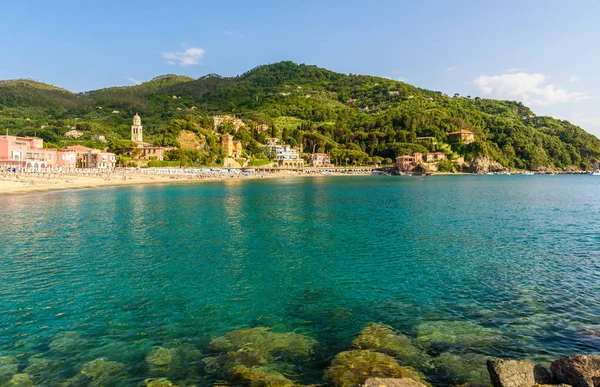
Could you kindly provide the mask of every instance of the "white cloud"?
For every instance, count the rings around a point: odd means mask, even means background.
[[[401,76],[402,77],[397,77],[396,80],[398,81],[405,82],[405,83],[409,81],[409,79]]]
[[[570,92],[559,86],[547,83],[548,77],[539,73],[531,74],[523,72],[506,74],[490,76],[482,75],[476,78],[473,82],[481,91],[484,94],[489,95],[495,98],[519,100],[532,106],[541,106],[564,103],[575,102],[590,98],[585,93],[577,92]]]
[[[518,72],[521,70],[518,68],[510,68],[506,71],[509,73],[513,73]]]
[[[142,83],[143,83],[143,81],[135,79],[135,78],[130,77],[126,77],[127,80],[136,85],[138,85]]]
[[[574,75],[570,75],[569,80],[571,82],[576,83],[574,82],[579,82],[580,80],[580,78],[578,76]]]
[[[592,115],[587,114],[580,112],[573,112],[567,116],[567,119],[574,124],[579,126],[583,128],[587,131],[589,131],[597,136],[600,136],[600,116],[592,114]]]
[[[224,33],[225,34],[234,38],[243,39],[245,36],[243,34],[235,32],[229,31],[223,31]]]
[[[456,66],[452,66],[452,67],[447,68],[447,71],[453,71],[457,69],[457,68]]]
[[[178,64],[182,66],[195,65],[200,64],[200,59],[205,55],[205,50],[201,48],[195,47],[191,47],[182,52],[165,52],[161,53],[162,58],[166,59],[168,63],[173,65]]]

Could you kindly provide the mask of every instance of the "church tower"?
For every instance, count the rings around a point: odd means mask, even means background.
[[[141,119],[137,112],[133,118],[133,124],[131,127],[131,140],[135,142],[143,142],[143,128],[141,124]]]

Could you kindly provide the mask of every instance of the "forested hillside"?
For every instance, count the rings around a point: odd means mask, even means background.
[[[467,161],[484,155],[508,168],[529,169],[587,169],[595,167],[600,154],[600,140],[569,122],[546,117],[537,117],[529,108],[518,102],[454,96],[418,88],[405,83],[378,77],[340,74],[313,66],[282,62],[258,67],[237,77],[227,78],[212,74],[195,80],[175,75],[162,76],[136,86],[110,88],[77,94],[55,87],[32,81],[0,81],[0,129],[14,134],[42,136],[49,143],[63,145],[74,142],[63,137],[68,130],[76,128],[85,132],[85,136],[77,141],[100,147],[104,145],[91,140],[93,135],[104,135],[112,141],[129,138],[130,118],[137,112],[142,116],[146,139],[156,144],[177,146],[182,130],[196,133],[200,139],[210,140],[195,161],[211,163],[217,161],[218,147],[211,117],[220,114],[234,115],[246,122],[246,128],[236,131],[229,125],[218,128],[218,132],[235,132],[235,136],[243,142],[247,156],[256,158],[265,157],[262,145],[266,137],[274,135],[293,145],[301,145],[306,153],[319,150],[329,152],[336,160],[360,164],[415,151],[439,150],[453,156],[464,156]],[[449,144],[447,133],[463,129],[476,133],[477,141],[471,144]],[[417,137],[435,137],[435,145],[417,139]]]

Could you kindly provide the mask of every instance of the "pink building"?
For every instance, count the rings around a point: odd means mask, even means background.
[[[71,146],[65,147],[61,150],[64,152],[75,152],[76,154],[76,167],[82,167],[83,165],[83,154],[91,152],[94,149],[80,145],[73,145]]]
[[[406,172],[412,170],[414,167],[423,162],[423,157],[422,153],[417,152],[412,155],[406,155],[400,156],[396,158],[396,165],[400,171]]]
[[[115,167],[116,161],[116,157],[114,153],[111,153],[94,149],[89,152],[81,154],[83,157],[82,162],[82,168],[105,169],[111,169]]]
[[[153,160],[158,160],[163,161],[166,151],[172,150],[174,148],[166,147],[158,147],[148,143],[142,142],[138,142],[138,147],[133,149],[130,155],[135,159]]]
[[[331,164],[331,160],[329,155],[325,153],[314,153],[310,155],[310,160],[313,167],[329,167],[334,166]]]
[[[21,167],[37,169],[58,166],[57,150],[54,148],[43,148],[43,139],[35,137],[22,137],[5,135],[0,137],[0,164]]]
[[[63,149],[63,150],[57,152],[57,163],[58,167],[65,169],[73,169],[77,167],[77,152]]]

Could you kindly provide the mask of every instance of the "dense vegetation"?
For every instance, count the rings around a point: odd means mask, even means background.
[[[188,157],[188,163],[216,163],[221,155],[211,116],[219,114],[235,115],[246,123],[247,127],[236,132],[230,122],[219,128],[219,132],[231,132],[242,141],[246,154],[256,159],[266,157],[261,146],[267,137],[276,136],[293,145],[301,145],[304,152],[327,151],[337,163],[363,163],[391,159],[402,153],[437,149],[447,153],[450,157],[463,156],[468,160],[484,155],[506,167],[524,169],[587,169],[595,167],[600,153],[600,140],[569,122],[546,117],[537,117],[529,108],[518,102],[444,95],[440,92],[425,90],[400,82],[378,77],[340,74],[313,66],[282,62],[258,67],[237,77],[226,78],[211,74],[195,80],[173,75],[162,76],[136,86],[110,88],[78,94],[32,81],[0,81],[0,128],[14,134],[40,136],[50,143],[62,146],[74,142],[63,137],[68,130],[76,128],[85,132],[85,136],[77,141],[99,147],[104,144],[92,141],[92,135],[104,135],[113,142],[129,138],[131,117],[137,112],[142,116],[145,129],[145,140],[160,145],[180,146],[181,131],[196,133],[198,145],[171,157]],[[476,133],[478,141],[470,145],[458,144],[448,145],[447,133],[465,128]],[[416,137],[434,137],[437,145],[420,141]]]

